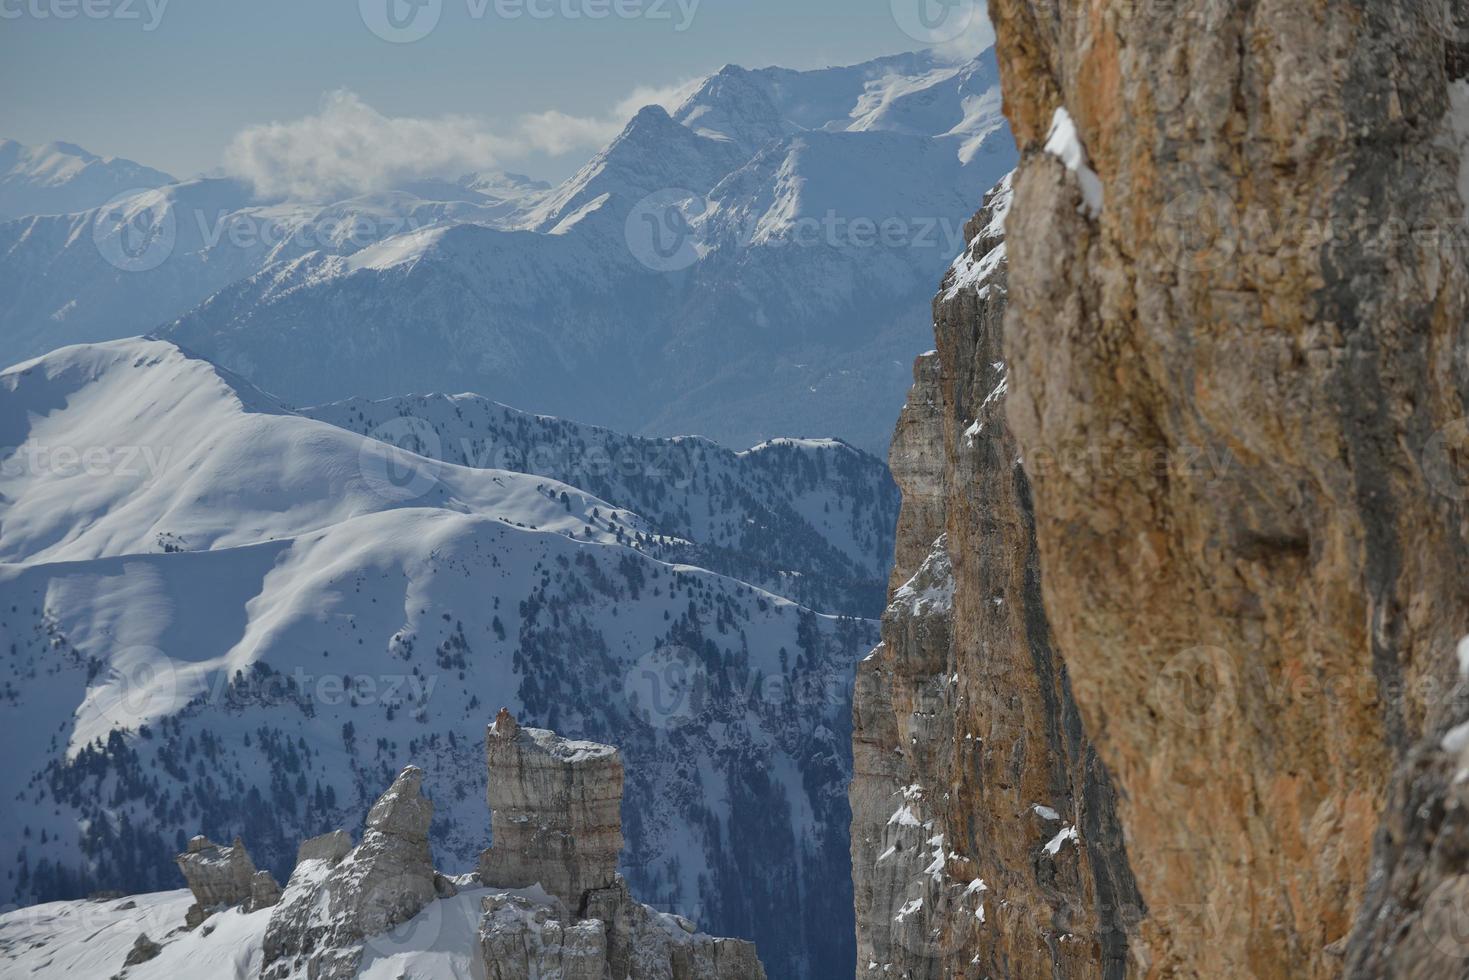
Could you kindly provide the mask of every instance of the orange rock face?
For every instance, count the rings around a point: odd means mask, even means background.
[[[1003,342],[1010,373],[1006,412],[1033,491],[1043,603],[1088,733],[1116,782],[1127,853],[1145,908],[1128,968],[1141,975],[1206,977],[1469,976],[1469,886],[1460,741],[1443,737],[1466,718],[1454,649],[1469,627],[1469,553],[1465,533],[1469,285],[1463,199],[1465,5],[1362,0],[992,0],[1008,111],[1024,154],[1007,223],[1009,292]]]

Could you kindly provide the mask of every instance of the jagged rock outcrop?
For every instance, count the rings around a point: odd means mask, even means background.
[[[186,927],[193,928],[218,909],[241,905],[252,911],[273,906],[281,895],[280,887],[267,871],[257,871],[242,841],[237,837],[231,846],[217,845],[202,836],[196,836],[189,841],[186,852],[174,858],[196,902],[186,913]]]
[[[162,947],[153,941],[145,934],[139,934],[124,960],[124,967],[134,966],[150,961],[158,956],[162,952]]]
[[[1139,968],[1163,977],[1465,976],[1466,802],[1454,729],[1467,715],[1453,652],[1469,621],[1464,462],[1469,291],[1462,203],[1467,5],[1386,0],[1177,0],[1167,3],[992,0],[1007,112],[1023,155],[1007,225],[1010,294],[1003,337],[1011,387],[1006,410],[1033,490],[1045,607],[1088,731],[1116,781],[1129,858],[1147,908],[1135,946]]]
[[[609,745],[563,739],[548,731],[521,728],[505,709],[487,732],[486,751],[496,845],[484,854],[480,873],[452,880],[434,869],[428,835],[435,808],[422,794],[423,771],[407,767],[371,809],[361,843],[354,847],[345,831],[335,831],[300,844],[297,866],[264,931],[263,980],[345,980],[356,976],[373,939],[403,925],[411,932],[421,914],[425,931],[436,945],[446,916],[466,914],[479,900],[478,953],[488,980],[763,980],[765,975],[751,943],[702,935],[685,919],[656,911],[633,900],[616,869],[623,773],[617,750]]]
[[[604,924],[607,932],[607,961],[612,977],[632,977],[665,980],[763,980],[766,976],[753,944],[742,940],[713,937],[700,933],[694,923],[678,915],[660,912],[638,902],[630,896],[625,882],[619,877],[612,886],[591,892],[586,897],[586,914]]]
[[[860,977],[929,978],[984,976],[1121,977],[1128,964],[1128,932],[1141,912],[1115,816],[1115,800],[1108,777],[1087,741],[1042,605],[1028,484],[1004,416],[1007,375],[1001,328],[1005,297],[1004,215],[1010,199],[1008,182],[998,187],[966,230],[970,245],[949,274],[934,307],[938,348],[915,365],[915,383],[897,427],[890,463],[904,494],[891,601],[883,621],[883,642],[859,668],[855,699],[855,778],[851,790]]]
[[[600,921],[565,922],[553,909],[519,896],[499,895],[484,899],[484,914],[479,933],[482,954],[489,980],[538,980],[543,975],[558,976],[568,980],[603,980],[607,969],[606,930]]]
[[[619,752],[609,745],[563,739],[546,730],[521,728],[504,708],[486,733],[486,754],[490,777],[486,791],[492,816],[493,846],[482,854],[479,871],[482,880],[513,889],[538,884],[574,911],[579,910],[586,892],[613,886],[622,845],[621,814],[624,774]]]
[[[268,871],[259,870],[251,877],[251,887],[248,905],[250,911],[272,907],[278,903],[282,895],[282,890],[279,884]]]
[[[543,977],[562,977],[566,980],[601,980],[626,977],[641,980],[763,980],[765,974],[751,943],[702,935],[688,919],[654,910],[631,899],[622,881],[594,895],[594,918],[581,918],[569,913],[558,902],[542,903],[519,895],[497,894],[484,899],[485,915],[478,934],[489,980],[536,980]]]
[[[361,843],[343,855],[343,832],[312,839],[299,848],[303,858],[294,871],[265,931],[263,977],[272,980],[307,977],[311,980],[345,980],[355,976],[363,955],[363,941],[410,920],[440,897],[428,835],[434,804],[421,794],[423,771],[408,766],[370,810]]]
[[[302,842],[298,847],[296,861],[297,867],[308,861],[323,861],[334,865],[347,856],[353,846],[351,835],[344,830],[337,830]]]
[[[763,980],[765,974],[752,943],[706,936],[685,918],[657,911],[634,900],[615,867],[622,840],[620,812],[624,770],[615,747],[565,739],[547,730],[522,728],[504,708],[487,730],[486,747],[494,845],[481,857],[480,884],[507,891],[486,897],[479,937],[490,980],[528,980],[550,976],[596,980]]]

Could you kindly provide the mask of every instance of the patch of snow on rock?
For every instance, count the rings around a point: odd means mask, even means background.
[[[1046,844],[1044,849],[1047,855],[1056,856],[1067,841],[1076,842],[1080,839],[1076,826],[1068,826],[1060,832]]]
[[[1058,106],[1054,113],[1045,151],[1057,157],[1079,180],[1084,202],[1083,208],[1088,217],[1095,219],[1101,214],[1104,204],[1104,188],[1099,176],[1090,168],[1086,151],[1081,141],[1074,121],[1064,106]]]

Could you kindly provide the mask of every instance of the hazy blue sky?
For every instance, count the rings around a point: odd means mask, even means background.
[[[729,63],[807,67],[849,63],[925,46],[898,25],[916,18],[918,3],[927,3],[930,23],[943,20],[940,0],[191,0],[0,0],[0,80],[7,95],[0,109],[0,134],[29,143],[66,139],[99,153],[121,155],[185,176],[219,167],[232,138],[248,127],[315,116],[464,117],[447,138],[474,143],[473,129],[498,165],[559,177],[584,159],[638,88],[665,89]],[[390,43],[369,30],[368,19],[389,35],[407,37],[433,22],[429,34],[410,43]],[[971,21],[963,45],[985,30],[964,10],[949,15]],[[399,131],[396,139],[433,143],[436,134]],[[344,139],[372,141],[371,127],[349,129]],[[398,21],[384,19],[391,2]],[[553,110],[563,116],[526,119]]]

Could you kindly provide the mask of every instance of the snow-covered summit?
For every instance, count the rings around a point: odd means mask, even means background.
[[[992,49],[967,62],[956,63],[928,50],[879,58],[853,66],[800,71],[776,67],[751,70],[730,64],[711,76],[675,109],[672,117],[703,136],[735,142],[749,157],[773,140],[805,132],[893,132],[944,140],[965,151],[975,141],[1004,127],[997,94],[998,72]]]
[[[291,413],[246,382],[164,341],[138,340],[69,348],[0,373],[0,418],[6,427],[4,445],[21,447],[0,479],[4,532],[0,536],[0,561],[80,560],[159,551],[160,541],[188,552],[232,548],[303,535],[372,513],[402,508],[426,508],[483,516],[551,532],[578,533],[590,525],[593,508],[607,515],[592,539],[615,540],[605,529],[610,520],[634,532],[647,529],[639,518],[556,482],[503,471],[473,470],[428,460]],[[564,491],[576,503],[564,507],[558,498]]]
[[[174,178],[165,173],[122,158],[99,156],[71,143],[54,142],[38,146],[27,146],[10,139],[0,139],[0,220],[27,215],[67,213],[97,207],[123,191],[163,186],[174,182]]]
[[[536,204],[517,222],[523,227],[543,233],[566,234],[573,226],[571,216],[584,217],[592,207],[613,199],[621,205],[616,212],[615,234],[621,236],[623,220],[637,201],[660,190],[682,188],[703,194],[747,158],[741,149],[723,140],[710,138],[679,124],[661,106],[648,106],[639,111],[622,132],[603,150],[562,185]]]

